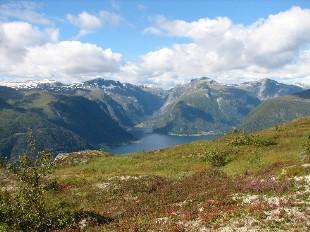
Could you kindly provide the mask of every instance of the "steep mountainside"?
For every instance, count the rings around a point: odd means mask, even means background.
[[[20,91],[0,86],[0,154],[9,157],[13,157],[27,149],[27,136],[26,132],[30,127],[33,131],[35,139],[38,143],[38,147],[50,150],[55,153],[60,152],[79,150],[87,148],[96,147],[101,144],[106,145],[111,145],[134,140],[134,137],[124,130],[110,115],[105,105],[85,98],[81,96],[67,95],[58,94],[44,90],[28,90]]]
[[[22,153],[28,151],[28,140],[29,138],[28,129],[31,128],[33,132],[33,136],[38,150],[47,150],[56,154],[60,152],[75,151],[92,147],[86,142],[86,141],[72,132],[55,124],[50,122],[46,119],[36,113],[19,109],[8,108],[6,109],[2,108],[0,111],[0,157],[1,155],[10,159],[16,159]]]
[[[286,96],[270,99],[264,102],[253,110],[242,122],[240,128],[250,131],[260,130],[261,129],[266,128],[285,122],[289,121],[293,119],[305,116],[310,115],[310,90],[305,90],[305,91],[288,96]]]
[[[134,138],[125,131],[137,125],[154,128],[156,132],[175,134],[194,134],[221,133],[239,125],[249,112],[259,104],[261,100],[289,94],[301,91],[301,87],[279,83],[268,78],[261,81],[244,83],[240,85],[228,86],[206,78],[194,79],[190,83],[178,86],[169,90],[157,89],[98,78],[81,83],[65,84],[50,80],[6,83],[1,84],[14,87],[16,90],[3,87],[0,91],[0,107],[5,107],[9,105],[27,110],[46,118],[52,123],[70,131],[86,140],[90,144],[106,143],[110,144],[128,141]],[[267,126],[282,120],[270,119],[272,123]],[[300,115],[296,112],[295,116],[288,117],[285,121]],[[105,129],[98,131],[98,127]]]
[[[149,88],[142,86],[138,86],[126,83],[122,83],[118,81],[108,80],[101,78],[91,80],[81,83],[63,84],[55,81],[45,80],[41,81],[15,82],[2,82],[1,84],[25,91],[38,90],[45,90],[60,94],[82,96],[92,101],[100,102],[105,105],[111,116],[121,125],[125,127],[131,127],[138,123],[139,123],[159,109],[164,103],[166,99],[167,93],[165,90]]]
[[[154,117],[143,125],[156,128],[156,131],[164,133],[183,134],[199,134],[217,132],[222,132],[237,125],[242,118],[246,116],[248,112],[260,103],[259,99],[250,95],[247,91],[241,90],[237,88],[226,86],[207,78],[194,79],[188,84],[176,87],[170,91],[168,98],[165,104]]]
[[[167,95],[165,91],[157,91],[151,88],[147,88],[126,83],[98,78],[90,81],[85,82],[81,85],[85,88],[90,91],[87,93],[84,92],[84,96],[91,98],[93,100],[104,102],[109,108],[110,113],[116,117],[114,118],[122,124],[129,125],[131,126],[144,120],[148,116],[152,115],[156,111],[163,105]],[[125,116],[127,120],[124,121],[121,117]]]
[[[254,96],[258,97],[260,100],[264,100],[276,97],[281,96],[289,95],[304,90],[303,88],[295,85],[289,85],[281,83],[278,82],[270,79],[263,79],[263,80],[252,82],[247,82],[243,83],[237,87],[245,90],[249,92]]]

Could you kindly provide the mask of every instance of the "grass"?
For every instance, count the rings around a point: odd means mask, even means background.
[[[255,143],[234,145],[230,142],[243,134],[237,133],[230,133],[214,141],[200,141],[189,144],[176,146],[151,152],[138,153],[125,156],[113,156],[99,151],[86,151],[72,154],[59,164],[55,174],[52,178],[56,178],[59,184],[55,190],[49,191],[47,196],[50,202],[62,199],[72,211],[81,212],[94,212],[99,215],[109,218],[108,222],[100,225],[88,225],[88,231],[198,231],[203,228],[216,230],[226,228],[234,229],[238,228],[264,230],[287,230],[293,228],[297,231],[304,231],[310,228],[306,206],[309,198],[306,188],[310,188],[306,178],[310,175],[309,158],[301,157],[303,140],[310,130],[310,118],[308,117],[256,133],[252,137],[274,142],[259,144]],[[206,155],[215,149],[223,152],[232,151],[231,159],[225,166],[214,169],[209,166]],[[282,212],[284,221],[278,221],[278,210]],[[305,176],[303,180],[295,180],[296,176]]]
[[[76,179],[79,175],[91,178],[99,176],[128,175],[156,175],[175,179],[185,175],[186,176],[196,172],[205,170],[209,168],[206,161],[206,153],[214,148],[225,149],[225,147],[231,147],[230,142],[235,135],[229,134],[215,141],[200,141],[189,144],[176,146],[152,152],[138,153],[125,156],[106,156],[94,159],[85,164],[58,169],[57,175],[69,177],[73,175]],[[300,154],[302,151],[302,139],[310,129],[309,117],[299,121],[286,124],[281,126],[281,133],[273,128],[257,133],[261,138],[272,138],[277,143],[274,145],[262,146],[258,147],[254,145],[234,146],[238,153],[237,157],[228,164],[222,168],[223,172],[229,175],[241,174],[247,171],[256,171],[269,166],[279,161],[288,162],[296,162],[300,160]],[[260,165],[249,162],[249,158],[257,151],[260,156]]]

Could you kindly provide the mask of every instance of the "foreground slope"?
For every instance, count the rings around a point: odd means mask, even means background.
[[[310,118],[308,117],[253,134],[233,133],[227,135],[214,141],[201,141],[146,153],[133,154],[128,156],[113,156],[102,152],[88,151],[69,154],[58,159],[58,168],[56,174],[59,184],[58,190],[50,193],[49,200],[64,199],[69,203],[68,207],[74,211],[91,211],[106,217],[110,220],[102,224],[85,220],[83,226],[91,231],[95,230],[102,231],[225,231],[285,231],[289,230],[306,231],[310,228],[309,219],[310,158],[305,146],[310,144]],[[220,167],[213,169],[207,161],[209,156],[213,154],[223,154],[228,158]]]

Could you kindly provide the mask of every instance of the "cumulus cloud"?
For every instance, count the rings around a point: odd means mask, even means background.
[[[49,43],[42,46],[37,46],[30,49],[24,58],[23,62],[19,64],[17,69],[10,70],[10,74],[14,76],[27,77],[36,76],[42,78],[51,78],[55,79],[63,78],[66,80],[82,80],[87,79],[91,76],[95,76],[114,72],[118,71],[121,59],[121,55],[117,53],[113,53],[110,49],[104,49],[93,44],[83,43],[76,41],[64,41],[57,43]]]
[[[88,79],[97,75],[106,75],[118,71],[122,62],[122,58],[121,54],[112,52],[111,49],[105,49],[96,45],[77,41],[58,41],[58,30],[49,28],[41,30],[28,23],[21,22],[0,23],[0,75],[13,77],[19,79],[40,79],[49,78],[61,81],[75,81]]]
[[[219,80],[223,80],[234,82],[241,77],[253,77],[253,78],[270,76],[283,77],[287,79],[294,80],[302,73],[304,80],[309,82],[310,70],[303,68],[306,62],[309,66],[309,60],[305,54],[309,54],[307,47],[310,42],[310,10],[298,7],[294,7],[286,11],[261,19],[249,26],[234,24],[228,17],[219,17],[212,19],[208,18],[204,18],[189,22],[182,20],[167,20],[164,16],[159,16],[152,19],[153,23],[151,27],[145,29],[144,32],[157,35],[190,38],[192,42],[185,44],[176,44],[168,48],[164,48],[156,51],[152,51],[142,56],[140,62],[136,63],[136,72],[141,73],[145,76],[149,76],[150,82],[158,82],[159,79],[166,80],[168,75],[174,77],[176,83],[193,78],[195,76],[205,75],[216,76]],[[167,83],[172,82],[169,77]],[[226,77],[229,73],[230,78]]]
[[[59,33],[58,29],[52,28],[48,28],[44,30],[40,30],[28,23],[24,22],[9,22],[0,24],[0,59],[1,57],[0,68],[5,69],[12,64],[16,65],[17,64],[22,61],[27,54],[28,48],[34,46],[38,46],[50,42],[57,42]]]
[[[120,15],[107,11],[101,11],[97,14],[91,14],[85,11],[84,11],[79,14],[79,15],[75,16],[71,14],[67,14],[67,18],[70,23],[79,28],[79,33],[74,37],[77,39],[81,37],[91,33],[105,25],[114,25],[112,26],[118,25],[121,21],[122,19]]]
[[[226,17],[208,18],[202,18],[194,21],[170,20],[162,16],[152,18],[152,25],[143,31],[146,33],[158,36],[183,37],[188,38],[191,42],[175,44],[142,54],[136,61],[123,61],[122,55],[96,45],[77,41],[59,41],[58,35],[60,31],[49,24],[36,25],[24,21],[4,22],[0,23],[0,76],[6,76],[21,79],[42,79],[48,78],[63,81],[76,81],[89,79],[100,76],[131,83],[155,85],[168,88],[201,76],[208,76],[222,82],[233,83],[269,77],[281,81],[293,83],[298,82],[310,84],[310,10],[294,7],[289,10],[260,19],[250,25],[236,24]],[[106,11],[102,11],[94,15],[84,11],[78,15],[67,15],[67,19],[79,29],[78,37],[91,33],[106,25],[117,25],[123,20],[119,15]]]
[[[53,24],[49,18],[45,15],[37,11],[40,9],[40,5],[36,3],[32,2],[23,1],[19,1],[17,2],[10,2],[2,4],[0,4],[0,20],[5,21],[11,20],[11,19],[15,20],[19,20],[35,24],[46,25],[51,25]]]

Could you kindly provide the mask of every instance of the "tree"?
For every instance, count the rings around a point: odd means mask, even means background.
[[[7,169],[16,176],[17,184],[17,190],[12,193],[5,191],[0,191],[0,228],[9,228],[14,231],[50,231],[68,226],[73,221],[71,213],[63,209],[61,202],[52,204],[47,202],[45,196],[47,191],[46,188],[49,182],[47,177],[53,172],[55,165],[50,154],[45,152],[36,153],[35,144],[31,132],[30,137],[29,146],[31,155],[25,154],[21,155],[18,162],[9,164]],[[37,157],[35,158],[28,158],[30,157]]]

